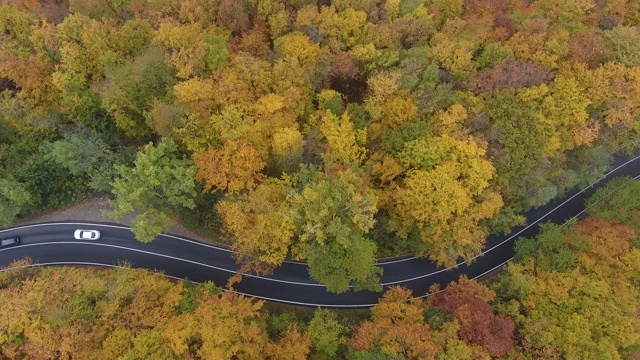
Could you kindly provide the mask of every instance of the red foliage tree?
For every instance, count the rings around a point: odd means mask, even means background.
[[[458,283],[453,282],[441,293],[434,298],[434,305],[440,307],[445,311],[451,313],[460,325],[459,335],[461,339],[481,346],[487,350],[491,356],[502,356],[513,348],[513,341],[514,323],[512,319],[504,315],[495,315],[489,302],[494,299],[495,293],[482,284],[473,280],[469,280],[465,277],[461,277]]]
[[[526,87],[536,86],[549,81],[551,74],[546,70],[538,66],[533,62],[529,60],[521,61],[505,60],[490,68],[480,71],[475,78],[471,82],[471,86],[477,93],[492,92],[508,89],[516,89]]]
[[[507,13],[509,9],[509,0],[465,0],[464,5],[464,11],[463,16],[470,19],[474,19],[488,15],[493,19],[493,26],[499,29],[503,29],[506,37],[507,38],[514,34],[516,30],[515,25],[509,17]]]
[[[341,52],[332,59],[331,68],[328,75],[331,84],[331,88],[345,95],[349,101],[358,101],[366,88],[366,84],[360,77],[361,74],[360,65],[357,60],[353,59],[347,52]]]
[[[222,0],[217,13],[217,23],[230,30],[235,34],[240,34],[249,28],[249,17],[244,9],[241,1],[231,0]]]
[[[333,79],[340,81],[346,81],[351,80],[356,78],[360,75],[360,71],[359,66],[356,60],[351,57],[347,52],[341,52],[334,57],[331,63],[331,69],[329,75]]]

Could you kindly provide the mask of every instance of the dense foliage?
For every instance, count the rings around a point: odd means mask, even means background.
[[[558,359],[636,359],[640,354],[640,250],[631,243],[638,240],[634,227],[640,214],[637,201],[623,198],[626,194],[636,192],[640,182],[623,178],[610,183],[588,201],[590,211],[620,218],[619,222],[591,216],[563,226],[547,223],[536,239],[518,239],[516,260],[487,285],[462,277],[441,290],[435,285],[426,299],[412,298],[410,291],[400,287],[389,287],[376,306],[366,313],[276,306],[224,291],[211,283],[195,284],[188,280],[174,282],[158,274],[123,267],[112,270],[86,268],[27,268],[27,259],[0,273],[0,356],[13,359],[52,358],[113,359],[346,359],[350,360],[391,359]]]
[[[358,324],[330,310],[307,311],[297,316],[295,312],[268,312],[263,302],[222,291],[211,284],[196,285],[187,280],[173,283],[165,277],[142,270],[123,268],[115,270],[100,270],[84,268],[24,269],[21,263],[0,275],[0,356],[16,359],[23,358],[141,359],[276,359],[333,358],[370,359],[375,356],[382,358],[396,358],[401,354],[411,359],[433,359],[437,353],[459,359],[471,356],[503,355],[513,348],[513,321],[501,315],[495,316],[488,302],[496,295],[483,285],[463,279],[436,299],[438,308],[420,300],[408,301],[411,293],[398,287],[389,290],[373,312],[371,319]],[[426,321],[437,316],[441,314],[445,322],[433,322],[433,327]],[[469,322],[469,315],[480,322]]]
[[[640,308],[640,250],[637,246],[638,233],[634,231],[640,214],[637,192],[640,182],[625,178],[612,181],[593,195],[586,203],[589,213],[595,215],[573,224],[562,226],[547,223],[536,239],[519,239],[516,245],[516,262],[506,266],[506,272],[492,288],[500,295],[494,305],[499,311],[510,315],[516,324],[523,352],[535,358],[553,359],[620,358],[634,359],[640,356],[640,323],[638,315]]]
[[[640,6],[637,1],[517,0],[325,0],[4,0],[0,7],[0,223],[9,224],[16,216],[37,209],[58,207],[90,196],[94,191],[111,191],[114,195],[112,216],[119,217],[136,210],[135,234],[145,242],[167,229],[173,217],[191,211],[200,228],[216,228],[220,223],[246,271],[269,272],[288,258],[309,260],[311,276],[338,293],[352,286],[376,289],[379,273],[373,265],[376,255],[412,252],[445,265],[471,259],[481,251],[488,232],[505,231],[522,220],[516,213],[545,203],[570,188],[598,178],[609,164],[611,151],[636,147],[640,128]]]

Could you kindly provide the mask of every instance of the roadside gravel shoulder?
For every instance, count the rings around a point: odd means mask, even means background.
[[[26,216],[18,219],[11,226],[11,227],[36,223],[47,222],[69,222],[73,221],[88,222],[117,223],[131,228],[135,215],[130,213],[118,222],[101,214],[103,210],[111,210],[106,196],[90,199],[70,207],[56,210],[51,212],[35,215]],[[174,223],[168,232],[170,234],[198,240],[218,245],[225,246],[212,240],[192,232],[188,230],[179,224]]]

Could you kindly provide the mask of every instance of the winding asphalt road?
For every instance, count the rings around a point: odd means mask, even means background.
[[[112,224],[79,223],[67,222],[35,224],[0,230],[0,239],[17,235],[21,237],[21,245],[0,249],[0,267],[4,267],[17,259],[28,257],[37,265],[54,265],[77,264],[109,266],[117,266],[126,260],[134,267],[160,270],[170,277],[190,279],[199,282],[210,280],[219,285],[224,285],[237,268],[230,251],[197,241],[169,235],[161,235],[151,243],[145,244],[136,241],[129,228]],[[612,170],[604,177],[585,189],[574,191],[547,205],[524,214],[529,225],[513,229],[510,236],[489,236],[483,255],[468,265],[461,263],[454,269],[443,269],[425,259],[409,258],[377,263],[384,271],[381,281],[384,288],[394,285],[401,285],[412,289],[415,296],[422,297],[427,295],[429,287],[436,282],[443,286],[465,273],[470,279],[480,277],[500,267],[513,258],[513,242],[519,236],[533,237],[537,233],[539,223],[550,221],[561,223],[584,212],[584,201],[599,187],[612,178],[625,175],[636,178],[640,177],[640,154],[632,157],[619,157],[615,159]],[[366,291],[335,294],[327,292],[324,286],[310,279],[305,264],[286,261],[273,275],[266,277],[247,275],[234,288],[235,292],[268,300],[308,306],[345,307],[368,307],[376,304],[381,293]],[[80,241],[74,239],[73,234],[76,229],[99,229],[103,235],[99,241]]]

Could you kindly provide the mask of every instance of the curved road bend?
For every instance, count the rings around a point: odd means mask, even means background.
[[[123,261],[128,261],[134,267],[162,270],[166,276],[189,279],[199,282],[210,280],[222,286],[237,268],[230,251],[192,240],[168,235],[161,235],[151,243],[145,244],[136,241],[129,228],[117,225],[68,222],[64,223],[36,224],[0,230],[0,238],[20,235],[21,245],[0,250],[0,267],[8,266],[12,261],[28,256],[39,265],[78,264],[116,266]],[[444,269],[425,259],[409,258],[378,263],[384,270],[381,282],[385,288],[392,285],[402,285],[412,289],[415,296],[424,297],[433,283],[444,285],[464,274],[471,278],[479,277],[503,265],[512,258],[514,239],[521,236],[532,237],[537,233],[539,223],[550,221],[560,223],[581,213],[584,201],[599,187],[612,178],[625,175],[633,177],[640,177],[640,155],[629,158],[616,158],[612,171],[587,189],[573,191],[562,198],[525,214],[529,225],[513,229],[510,236],[490,236],[487,241],[483,256],[469,265],[462,263],[455,269]],[[334,294],[327,292],[324,286],[310,279],[304,263],[286,262],[269,277],[245,276],[234,288],[239,293],[269,300],[309,306],[346,307],[365,307],[375,305],[381,293],[365,291]],[[103,233],[99,241],[79,241],[72,237],[75,229],[98,229]]]

